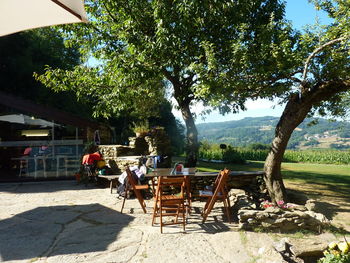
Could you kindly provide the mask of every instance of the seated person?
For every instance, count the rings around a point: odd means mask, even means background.
[[[23,153],[23,156],[29,156],[30,155],[32,151],[32,147],[29,147],[25,148],[25,149]]]
[[[38,154],[41,155],[46,155],[50,153],[50,150],[48,146],[44,145],[43,145],[41,146],[40,146]]]
[[[95,176],[96,174],[95,175],[96,166],[97,162],[103,160],[102,158],[102,154],[98,151],[93,153],[84,155],[82,161],[82,165],[84,166],[86,173],[87,171],[88,176]]]

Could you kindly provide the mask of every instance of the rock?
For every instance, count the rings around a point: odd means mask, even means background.
[[[279,214],[283,212],[283,210],[277,207],[269,207],[265,209],[265,212],[270,213],[272,213]]]
[[[295,211],[307,211],[308,209],[304,206],[300,205],[296,205],[291,208]]]
[[[289,239],[287,238],[283,238],[278,242],[274,243],[273,245],[277,252],[278,251],[279,253],[286,252],[288,249],[289,251]]]
[[[256,220],[252,218],[248,218],[247,222],[250,224],[255,224],[258,222]]]
[[[308,257],[319,257],[323,256],[323,251],[327,248],[328,244],[328,243],[319,242],[314,240],[294,240],[291,245],[290,249],[293,254],[297,257],[303,258]]]
[[[232,189],[230,190],[228,195],[230,196],[234,195],[232,196],[246,196],[246,194],[244,190],[240,189]]]
[[[271,245],[270,246],[264,247],[259,248],[258,252],[259,258],[256,262],[259,263],[287,263],[279,252]]]
[[[239,210],[242,209],[256,209],[256,205],[251,201],[249,200],[247,196],[238,196],[237,200],[235,204],[235,208],[236,206]]]
[[[260,212],[256,214],[256,219],[261,220],[263,220],[269,217],[269,214],[265,212]]]
[[[312,199],[308,199],[310,200],[307,200],[305,206],[307,209],[307,210],[312,211],[316,211],[316,201]]]
[[[295,213],[287,211],[283,214],[284,219],[285,218],[290,218],[295,217]]]
[[[300,219],[294,219],[294,223],[297,224],[301,224],[303,221]]]
[[[273,226],[273,224],[265,222],[261,222],[261,226],[265,228],[272,228]]]
[[[258,212],[259,211],[249,210],[239,210],[238,215],[238,217],[242,222],[247,220],[249,218],[254,218],[255,216]]]
[[[318,221],[323,224],[328,224],[330,223],[328,219],[322,214],[320,213],[316,213],[312,211],[306,211],[308,212],[304,212],[314,218]]]

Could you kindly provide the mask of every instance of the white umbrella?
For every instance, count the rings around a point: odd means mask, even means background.
[[[60,125],[41,119],[36,119],[26,115],[20,114],[12,114],[8,115],[4,115],[0,116],[0,121],[3,121],[13,123],[17,123],[27,125],[32,125],[46,127],[60,126]]]
[[[30,29],[55,25],[82,22],[87,22],[87,16],[84,7],[83,0],[0,0],[0,36],[2,36]]]

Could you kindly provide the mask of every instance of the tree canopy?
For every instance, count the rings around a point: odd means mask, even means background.
[[[63,39],[56,31],[48,28],[19,33],[0,38],[0,69],[1,91],[15,95],[35,102],[44,105],[48,105],[89,118],[91,114],[90,106],[77,103],[74,93],[70,91],[57,94],[34,79],[33,72],[43,73],[47,64],[64,69],[71,69],[80,63],[80,55],[76,47],[68,48],[64,46]]]
[[[140,113],[151,113],[145,109],[152,109],[152,103],[158,103],[164,89],[168,87],[169,97],[174,97],[182,113],[187,129],[188,165],[196,165],[198,145],[197,132],[190,107],[192,103],[201,100],[206,102],[209,94],[217,95],[224,101],[230,101],[230,109],[236,110],[243,105],[244,98],[240,96],[240,92],[232,92],[223,98],[220,86],[227,85],[233,87],[229,72],[233,73],[237,76],[246,75],[242,70],[242,65],[255,65],[246,71],[259,70],[259,62],[255,55],[262,57],[274,44],[274,39],[279,32],[276,28],[283,27],[280,23],[283,19],[284,6],[279,0],[237,1],[210,1],[198,0],[166,1],[162,0],[148,1],[134,0],[130,1],[124,0],[113,1],[109,0],[86,1],[86,8],[91,22],[86,25],[68,25],[63,32],[68,45],[79,44],[81,52],[88,58],[92,56],[101,61],[100,65],[93,68],[85,66],[77,67],[72,71],[48,70],[46,74],[38,78],[47,85],[60,90],[75,90],[81,98],[87,94],[95,97],[95,112],[106,116],[117,113],[133,104],[142,109]],[[243,87],[247,84],[242,80],[233,85]],[[136,94],[142,95],[142,100],[135,99]]]

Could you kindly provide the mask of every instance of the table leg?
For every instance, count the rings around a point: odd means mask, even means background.
[[[34,178],[36,179],[37,178],[37,174],[38,162],[37,158],[35,156],[34,161],[35,165],[34,170]]]
[[[60,157],[56,156],[56,176],[58,179],[59,175],[59,161]]]
[[[43,162],[43,167],[44,173],[44,177],[47,178],[46,167],[46,157],[44,157],[42,158]]]
[[[188,210],[188,214],[190,214],[191,210],[192,195],[191,192],[191,185],[190,176],[185,176],[186,188],[186,193]]]

